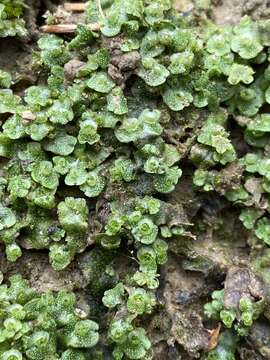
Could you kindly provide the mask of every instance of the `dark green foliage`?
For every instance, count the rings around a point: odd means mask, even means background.
[[[1,359],[11,359],[15,360],[26,359],[38,360],[51,359],[89,359],[89,355],[88,350],[97,344],[99,337],[97,323],[87,318],[87,313],[80,312],[76,311],[76,299],[74,293],[69,293],[63,290],[56,294],[50,292],[39,294],[33,289],[29,287],[27,282],[17,275],[10,278],[10,285],[0,285],[1,318],[0,343],[0,353]]]
[[[15,36],[22,36],[26,35],[25,23],[22,17],[25,5],[25,0],[1,0],[0,7],[0,37]]]
[[[237,307],[227,308],[224,304],[224,290],[214,291],[212,294],[212,302],[205,304],[204,309],[205,313],[208,317],[213,319],[222,321],[224,325],[228,328],[234,327],[237,332],[241,337],[247,334],[249,329],[252,325],[254,320],[258,318],[263,311],[265,306],[264,301],[260,301],[254,302],[250,297],[246,296],[241,297]]]

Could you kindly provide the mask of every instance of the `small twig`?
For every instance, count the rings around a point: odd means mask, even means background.
[[[82,12],[86,10],[86,3],[72,3],[66,2],[68,3],[64,3],[64,8],[66,11],[77,12]]]
[[[102,18],[105,18],[104,12],[103,12],[101,4],[101,0],[97,0],[97,4],[98,6],[99,12]]]
[[[57,25],[45,25],[41,27],[41,30],[46,33],[57,33],[59,34],[64,33],[62,34],[74,33],[77,27],[77,25],[75,24],[59,24]],[[100,25],[97,23],[94,23],[85,25],[87,27],[92,31],[99,31],[100,29]]]

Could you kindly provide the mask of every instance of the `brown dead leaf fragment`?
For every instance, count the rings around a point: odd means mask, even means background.
[[[217,345],[219,340],[219,336],[221,327],[221,324],[219,323],[217,328],[210,330],[209,331],[210,335],[210,339],[208,345],[208,349],[209,351],[214,349]]]

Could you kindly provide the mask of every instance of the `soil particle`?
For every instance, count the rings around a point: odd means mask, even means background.
[[[250,14],[254,20],[259,20],[257,19],[265,18],[265,19],[269,18],[270,12],[270,5],[269,0],[248,0],[244,2],[243,9],[243,13]]]
[[[171,259],[166,268],[166,283],[164,291],[164,297],[166,313],[170,316],[172,325],[170,331],[170,336],[168,342],[168,344],[172,346],[176,343],[182,346],[187,353],[192,357],[197,358],[200,356],[199,352],[208,348],[210,337],[209,331],[203,326],[202,319],[200,313],[200,305],[198,299],[199,294],[205,291],[204,279],[198,274],[191,274],[182,270],[177,261]],[[194,299],[197,299],[196,305],[192,303]]]
[[[238,24],[242,16],[246,14],[251,16],[255,20],[262,18],[269,18],[270,12],[269,0],[222,0],[217,6],[212,8],[213,19],[216,24],[223,26],[228,24],[233,25]]]
[[[133,74],[135,69],[137,68],[140,58],[139,52],[137,51],[131,51],[131,52],[119,54],[112,57],[108,69],[108,73],[115,82],[119,85],[125,84],[125,83],[129,77]]]
[[[218,204],[208,209],[205,204],[202,208],[202,220],[200,220],[198,213],[192,232],[198,236],[195,240],[183,238],[173,238],[170,243],[170,250],[174,253],[185,257],[182,264],[186,270],[197,271],[201,272],[207,276],[212,275],[216,278],[226,273],[229,268],[233,266],[239,266],[248,263],[248,259],[249,255],[246,247],[247,233],[238,219],[237,213],[233,212],[232,209],[223,209]],[[201,227],[205,228],[204,232]]]
[[[195,311],[191,309],[186,309],[184,313],[180,314],[180,312],[174,312],[173,323],[171,330],[171,338],[169,339],[169,343],[174,344],[175,341],[180,345],[187,351],[189,355],[195,358],[200,358],[200,350],[207,350],[209,341],[209,332],[204,327],[200,315]]]
[[[79,71],[86,63],[76,59],[72,59],[72,60],[65,64],[64,69],[65,79],[67,83],[73,80],[76,76]]]
[[[36,79],[35,74],[33,74],[33,70],[31,66],[31,48],[26,46],[22,41],[16,39],[11,41],[8,37],[0,40],[0,68],[11,73],[13,81],[17,82],[23,80],[27,80],[33,83]]]
[[[181,268],[181,262],[176,258],[172,257],[167,266],[165,270],[166,275],[165,280],[167,285],[167,289],[170,288],[173,290],[173,302],[180,306],[185,306],[193,303],[209,292],[209,286],[204,276],[197,272],[192,272],[186,271]]]
[[[244,170],[243,167],[240,166],[238,162],[232,162],[223,169],[220,173],[221,178],[222,180],[221,189],[219,189],[221,192],[223,194],[240,186],[241,182],[242,174]]]
[[[28,33],[25,39],[27,42],[31,42],[31,40],[37,39],[39,34],[38,25],[38,18],[41,8],[41,0],[27,0],[26,3],[27,6],[25,10],[24,18],[25,20]]]
[[[25,121],[30,122],[34,121],[36,117],[35,114],[28,110],[24,111],[22,113],[22,119]]]
[[[163,310],[153,316],[148,327],[148,332],[150,335],[152,344],[159,344],[165,342],[168,338],[170,334],[170,330],[172,325],[171,320],[167,313]]]
[[[270,360],[270,328],[268,324],[266,322],[262,321],[258,321],[253,324],[248,339],[248,341],[252,347],[256,349],[263,357],[263,359]]]
[[[229,270],[226,277],[225,284],[224,289],[225,287],[224,298],[224,304],[226,308],[237,308],[240,300],[242,297],[253,298],[256,300],[262,299],[264,296],[263,288],[262,284],[258,278],[247,268],[232,267]]]
[[[162,205],[164,205],[163,211],[159,213],[156,220],[156,224],[160,226],[160,225],[164,225],[166,224],[170,227],[182,225],[190,225],[190,222],[184,209],[181,203],[176,204],[172,205],[172,204],[167,203]]]
[[[176,344],[174,345],[168,345],[167,342],[161,342],[155,346],[154,351],[154,355],[153,359],[164,360],[191,360],[195,358],[189,356],[186,351],[185,351]]]
[[[112,57],[118,55],[122,53],[121,51],[121,47],[124,42],[124,37],[120,36],[116,36],[118,37],[110,37],[112,38],[102,37],[101,40],[101,47],[103,47],[108,49]]]
[[[76,268],[74,264],[70,266],[61,272],[53,270],[50,264],[46,264],[42,269],[40,263],[37,264],[36,268],[31,270],[30,281],[31,285],[36,288],[39,292],[43,292],[48,290],[57,291],[64,289],[71,291],[73,291],[77,288],[82,287],[82,283],[83,281],[81,273]]]
[[[215,7],[213,7],[213,18],[215,22],[216,23],[223,26],[229,24],[236,24],[240,21],[242,14],[243,5],[245,1],[246,0],[222,0],[219,5]]]
[[[124,85],[126,81],[134,72],[138,65],[140,58],[139,51],[131,51],[127,53],[123,53],[121,50],[121,46],[125,39],[121,36],[113,38],[107,38],[103,37],[101,41],[102,43],[101,45],[109,50],[111,56],[111,60],[108,69],[108,73],[115,82],[119,85]]]
[[[23,256],[14,263],[7,262],[7,261],[2,255],[1,260],[1,269],[5,269],[4,274],[6,279],[10,276],[18,273],[18,268],[23,277],[29,280],[31,286],[39,292],[43,292],[47,290],[58,291],[62,289],[73,290],[78,289],[83,287],[83,278],[81,273],[74,262],[67,268],[63,271],[54,271],[48,261],[48,254],[46,253],[26,251]]]
[[[240,347],[242,348],[238,348],[239,355],[241,360],[264,360],[264,358],[259,355],[256,351],[250,349],[244,348],[246,347]]]
[[[182,359],[180,354],[176,347],[172,346],[167,346],[169,345],[165,342],[162,342],[155,346],[155,356],[154,358],[161,360],[180,360]]]
[[[194,108],[188,111],[184,110],[178,113],[170,113],[171,118],[164,129],[164,137],[169,143],[177,145],[177,146],[182,158],[186,157],[190,151],[192,147],[196,142],[196,138],[197,134],[208,114],[206,111],[200,109],[199,111]]]
[[[98,201],[96,206],[97,214],[97,219],[100,224],[102,224],[102,227],[105,226],[111,213],[111,209],[110,204],[102,199]]]
[[[139,55],[138,51],[130,51],[132,52],[125,53],[118,55],[114,56],[111,60],[111,64],[118,67],[119,70],[124,72],[127,71],[134,70],[137,66],[140,59],[140,55]]]
[[[183,173],[184,173],[183,177],[180,180],[176,186],[173,192],[167,196],[168,202],[175,206],[178,204],[182,204],[188,218],[191,219],[196,215],[201,206],[201,200],[196,194],[192,185],[192,177],[188,173],[188,169],[184,169]]]
[[[260,205],[260,201],[262,196],[263,188],[262,189],[261,179],[255,178],[251,178],[247,180],[244,185],[245,189],[252,195],[252,199],[254,203],[258,206]]]

